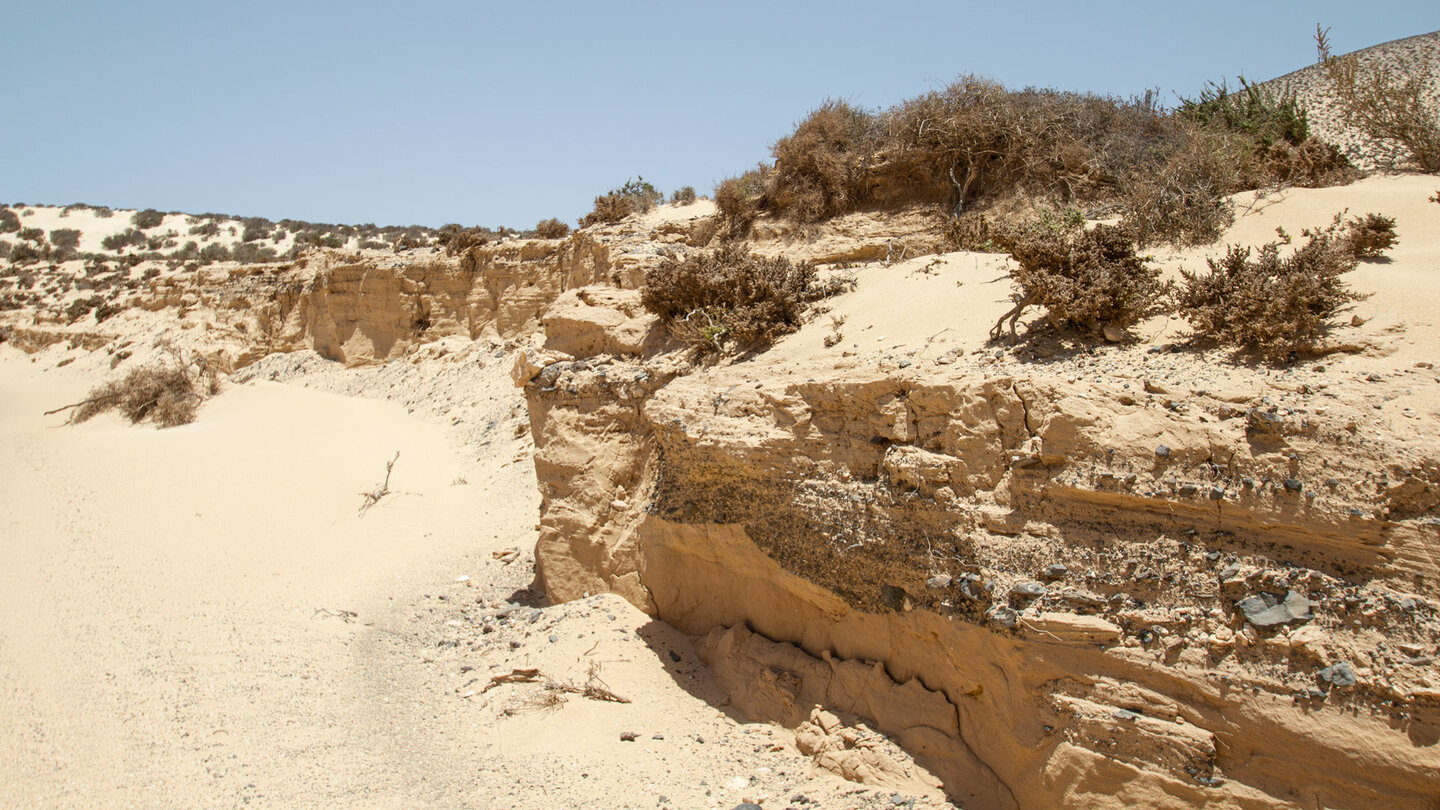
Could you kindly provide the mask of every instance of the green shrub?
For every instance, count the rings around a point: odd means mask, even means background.
[[[1017,265],[1010,276],[1017,289],[1014,308],[999,320],[991,332],[991,339],[998,339],[1008,318],[1013,336],[1017,319],[1031,304],[1045,308],[1045,319],[1055,325],[1099,333],[1106,327],[1123,330],[1163,310],[1169,286],[1161,280],[1159,269],[1137,255],[1134,237],[1123,227],[1099,225],[1090,230],[1070,224],[1042,220],[1005,233],[1001,242]]]
[[[147,230],[158,226],[163,222],[164,214],[156,209],[151,208],[140,211],[133,215],[132,220],[133,224],[140,230]]]
[[[1356,258],[1376,258],[1396,244],[1395,219],[1375,213],[1368,213],[1364,217],[1350,220],[1347,224],[1347,234],[1353,254]]]
[[[1245,134],[1267,147],[1281,140],[1297,146],[1309,138],[1307,111],[1297,102],[1294,93],[1282,96],[1275,95],[1261,86],[1250,84],[1244,77],[1239,76],[1240,90],[1232,92],[1225,81],[1208,83],[1197,99],[1182,99],[1176,115],[1203,125],[1226,128]]]
[[[1177,296],[1178,307],[1197,335],[1255,353],[1268,361],[1284,361],[1296,353],[1314,349],[1322,336],[1327,321],[1340,307],[1364,297],[1349,290],[1340,276],[1356,267],[1356,258],[1339,217],[1328,228],[1303,231],[1308,241],[1289,256],[1281,257],[1281,242],[1269,242],[1257,252],[1232,244],[1222,260],[1208,260],[1209,272],[1182,271],[1183,280]]]
[[[768,342],[799,327],[808,304],[837,290],[832,286],[817,283],[814,267],[807,263],[792,263],[783,257],[765,258],[754,256],[735,243],[713,251],[695,251],[682,258],[666,255],[658,266],[647,271],[641,299],[646,309],[658,315],[673,334],[703,352],[725,352]]]
[[[621,187],[595,198],[593,210],[578,221],[581,228],[597,224],[607,224],[617,222],[632,214],[647,212],[663,199],[663,194],[641,177],[628,181]]]
[[[685,186],[673,191],[670,200],[671,204],[683,206],[693,204],[697,198],[696,192],[693,186]]]
[[[1330,51],[1327,31],[1317,24],[1316,37],[1318,57],[1330,86],[1331,94],[1338,103],[1347,123],[1375,140],[1402,148],[1424,172],[1440,172],[1440,110],[1433,104],[1425,77],[1431,71],[1404,61],[1393,67],[1389,64],[1367,68],[1362,67],[1354,54],[1336,57]]]
[[[566,237],[569,233],[570,229],[568,225],[557,218],[551,218],[537,223],[536,229],[537,237],[545,239],[556,239]]]

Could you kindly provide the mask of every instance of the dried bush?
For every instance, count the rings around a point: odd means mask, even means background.
[[[1242,188],[1241,177],[1250,155],[1250,144],[1242,135],[1190,125],[1181,143],[1168,149],[1163,161],[1134,173],[1129,182],[1123,222],[1141,246],[1169,242],[1185,245],[1207,244],[1216,240],[1234,222],[1234,208],[1228,196]]]
[[[158,226],[163,222],[164,214],[156,209],[151,208],[139,211],[132,216],[132,222],[139,230],[147,230]]]
[[[0,240],[0,259],[5,259],[9,257],[11,253],[12,247],[11,243],[4,240]]]
[[[214,221],[206,221],[189,228],[189,234],[194,235],[198,235],[204,238],[213,237],[218,235],[221,227]]]
[[[277,252],[271,247],[242,242],[231,249],[230,256],[231,260],[244,264],[253,264],[273,262],[279,258]]]
[[[751,254],[737,244],[731,244],[714,251],[695,251],[684,257],[666,256],[658,266],[647,271],[641,301],[648,311],[656,313],[673,334],[703,352],[722,352],[768,342],[799,327],[808,304],[839,290],[835,286],[817,283],[814,267],[807,263],[793,263],[783,257],[763,258]]]
[[[536,229],[537,237],[545,239],[557,239],[566,237],[569,233],[570,229],[568,225],[557,218],[551,218],[537,223]]]
[[[124,231],[106,236],[102,240],[102,247],[107,250],[122,251],[125,247],[133,245],[142,245],[146,243],[146,236],[141,232],[133,227]]]
[[[1177,296],[1178,306],[1197,334],[1223,344],[1251,351],[1270,361],[1283,361],[1296,353],[1314,349],[1322,336],[1326,321],[1342,306],[1365,297],[1349,290],[1340,276],[1354,268],[1356,261],[1349,239],[1338,218],[1327,228],[1304,230],[1307,242],[1288,256],[1281,257],[1282,242],[1269,242],[1257,252],[1232,244],[1222,260],[1208,260],[1209,272],[1182,271],[1183,281]]]
[[[473,247],[485,245],[496,235],[487,229],[479,227],[466,228],[456,224],[448,224],[443,226],[435,232],[436,240],[444,249],[446,255],[453,256],[463,253]]]
[[[45,231],[38,227],[27,227],[19,230],[17,234],[17,238],[23,241],[29,241],[38,244],[43,244],[45,240]]]
[[[9,256],[11,262],[16,265],[32,263],[44,258],[44,253],[32,243],[26,242],[18,242],[10,249]]]
[[[1057,326],[1079,328],[1096,334],[1106,327],[1123,330],[1163,309],[1169,286],[1160,279],[1160,271],[1137,255],[1134,237],[1123,227],[1099,225],[1091,229],[1041,220],[1004,233],[1002,243],[1019,266],[1010,273],[1017,290],[1013,309],[1000,318],[991,332],[991,339],[998,339],[1008,318],[1013,336],[1016,322],[1027,306],[1044,306],[1046,320]]]
[[[1347,234],[1353,256],[1357,258],[1375,258],[1396,244],[1395,219],[1375,213],[1368,213],[1364,217],[1350,220],[1347,224]]]
[[[831,217],[853,209],[864,200],[865,172],[876,145],[872,134],[876,127],[875,116],[842,101],[828,100],[798,123],[793,134],[779,140],[773,147],[774,165],[769,177],[770,191],[769,202],[774,210],[798,222],[809,222]]]
[[[693,186],[685,186],[673,191],[670,200],[671,204],[683,206],[693,204],[697,198],[696,192]]]
[[[56,248],[62,250],[68,250],[72,251],[78,248],[81,232],[77,229],[54,229],[49,234],[49,242]]]
[[[241,236],[241,243],[247,243],[261,240],[269,237],[275,228],[274,223],[265,218],[255,217],[247,217],[242,222],[243,229]]]
[[[22,226],[18,215],[12,209],[6,208],[0,208],[0,233],[11,233],[19,231]]]
[[[218,379],[203,361],[184,362],[176,352],[170,359],[135,368],[119,380],[106,383],[92,390],[85,400],[75,405],[69,421],[73,424],[83,422],[101,413],[116,409],[133,424],[149,419],[159,427],[170,427],[193,422],[199,405],[205,397],[218,391]]]
[[[766,177],[769,170],[762,165],[741,175],[724,179],[714,189],[714,200],[731,236],[743,236],[760,212],[765,198]]]
[[[225,246],[221,244],[212,243],[200,249],[198,256],[198,260],[203,264],[228,261],[231,257],[230,250]]]
[[[1331,52],[1328,40],[1328,30],[1317,25],[1315,36],[1319,61],[1330,84],[1331,93],[1338,103],[1347,123],[1375,140],[1403,148],[1414,162],[1425,172],[1440,172],[1440,112],[1429,101],[1424,77],[1429,71],[1403,61],[1396,69],[1388,65],[1363,68],[1354,54],[1336,57]]]
[[[663,199],[663,194],[651,184],[639,176],[624,185],[594,199],[594,209],[579,220],[579,224],[582,228],[597,224],[605,224],[617,222],[632,214],[647,212]]]

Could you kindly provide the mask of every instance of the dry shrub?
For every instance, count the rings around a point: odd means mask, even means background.
[[[764,202],[768,169],[762,165],[739,176],[731,177],[721,181],[714,190],[714,200],[731,236],[742,237],[758,215]]]
[[[730,244],[713,251],[696,251],[682,258],[667,255],[658,266],[647,271],[641,300],[646,309],[660,316],[672,333],[704,352],[720,352],[769,342],[798,328],[809,303],[838,291],[838,286],[817,283],[815,267],[807,263],[793,263],[783,257],[765,258],[750,254],[737,244]]]
[[[1395,219],[1375,213],[1368,213],[1363,217],[1350,220],[1347,224],[1347,234],[1353,255],[1357,258],[1376,258],[1396,244]]]
[[[682,206],[686,206],[694,203],[697,199],[697,195],[693,186],[685,186],[673,191],[670,200],[671,204]]]
[[[551,218],[537,223],[536,230],[537,236],[546,239],[557,239],[566,237],[569,233],[570,229],[568,225],[557,218]]]
[[[651,184],[639,176],[621,187],[595,198],[593,210],[578,221],[581,228],[599,224],[606,224],[618,222],[631,214],[644,213],[651,209],[663,199],[663,194]]]
[[[1261,148],[1256,154],[1256,164],[1251,174],[1241,180],[1244,188],[1258,188],[1268,186],[1315,188],[1349,184],[1361,175],[1340,149],[1334,145],[1311,137],[1297,144],[1282,140]]]
[[[1233,244],[1221,260],[1208,259],[1209,271],[1204,273],[1182,270],[1183,281],[1176,302],[1197,334],[1223,344],[1251,351],[1269,361],[1284,361],[1295,353],[1314,349],[1322,336],[1326,321],[1342,306],[1365,297],[1349,290],[1341,276],[1355,267],[1356,261],[1348,236],[1338,217],[1328,228],[1304,230],[1307,242],[1287,257],[1280,256],[1281,241],[1268,243],[1257,252]]]
[[[1126,229],[1116,226],[1098,225],[1092,229],[1044,221],[1022,226],[1003,235],[1003,243],[1018,266],[1010,275],[1017,288],[1015,307],[998,321],[991,334],[992,339],[1000,337],[1004,322],[1009,318],[1012,334],[1018,317],[1030,304],[1046,308],[1045,319],[1056,326],[1077,328],[1096,333],[1108,326],[1124,330],[1163,309],[1169,286],[1160,279],[1160,271],[1137,255],[1134,239]]]
[[[456,224],[448,224],[443,226],[435,232],[436,240],[444,249],[447,256],[454,256],[466,252],[471,248],[485,245],[494,237],[495,233],[485,228],[477,227],[466,228]]]
[[[1375,140],[1403,148],[1413,162],[1426,172],[1440,172],[1440,113],[1427,98],[1429,92],[1423,77],[1431,72],[1420,66],[1403,61],[1397,66],[1362,67],[1356,54],[1335,57],[1329,48],[1328,30],[1316,26],[1316,41],[1319,61],[1329,82],[1332,95],[1338,103],[1347,123]]]
[[[853,210],[862,200],[864,193],[864,174],[874,147],[872,133],[876,125],[874,116],[843,101],[827,100],[797,125],[793,134],[778,141],[773,147],[774,167],[769,176],[771,192],[768,200],[772,209],[797,222],[813,222]]]
[[[76,406],[70,418],[70,423],[81,423],[103,412],[117,410],[133,424],[149,419],[159,427],[170,427],[193,422],[199,405],[204,398],[218,389],[218,380],[202,362],[197,372],[175,355],[171,360],[135,368],[119,380],[106,383],[92,390],[86,400]]]
[[[1234,222],[1234,208],[1228,196],[1242,188],[1241,178],[1250,155],[1250,144],[1241,134],[1189,125],[1178,142],[1170,145],[1163,159],[1134,173],[1129,181],[1124,222],[1140,246],[1170,242],[1184,245],[1208,244],[1216,240]]]

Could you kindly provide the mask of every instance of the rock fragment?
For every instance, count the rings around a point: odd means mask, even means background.
[[[1261,629],[1275,627],[1293,622],[1309,621],[1313,616],[1311,609],[1313,603],[1304,595],[1291,589],[1283,599],[1269,592],[1262,593],[1240,600],[1236,604],[1250,624]]]

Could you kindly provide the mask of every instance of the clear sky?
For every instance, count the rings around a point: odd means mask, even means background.
[[[1336,53],[1440,29],[1438,0],[1139,2],[847,2],[515,2],[191,2],[11,0],[0,7],[7,53],[0,147],[0,203],[92,204],[354,223],[528,227],[552,215],[573,222],[598,194],[640,174],[665,191],[690,184],[705,195],[717,181],[768,158],[768,146],[828,96],[882,108],[970,71],[1007,83],[1130,95],[1158,87],[1168,103],[1222,77],[1264,80],[1313,63],[1315,23],[1329,25]]]

